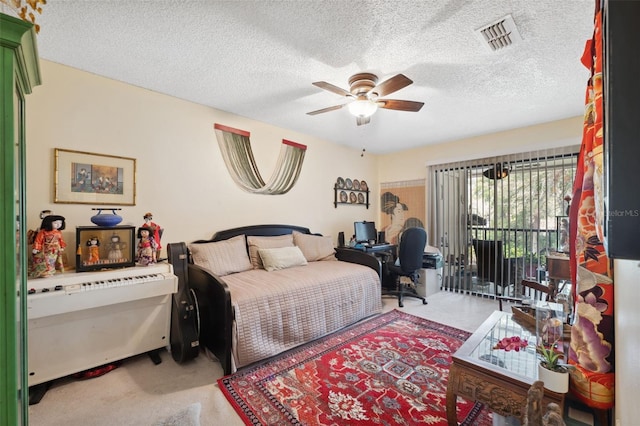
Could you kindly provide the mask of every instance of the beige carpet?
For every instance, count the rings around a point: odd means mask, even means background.
[[[122,366],[100,377],[86,380],[58,379],[38,404],[29,407],[29,424],[33,426],[109,426],[146,425],[153,426],[178,424],[186,426],[197,426],[197,415],[201,426],[215,425],[234,426],[243,424],[216,384],[216,380],[222,376],[222,371],[218,362],[210,360],[202,353],[193,361],[180,365],[174,362],[169,353],[161,352],[163,363],[156,365],[144,354],[124,361]],[[472,332],[499,306],[495,300],[453,293],[440,292],[428,297],[429,305],[422,305],[418,299],[406,298],[402,311]],[[384,297],[384,311],[398,309],[396,298]],[[169,423],[179,417],[186,423]]]
[[[195,403],[171,416],[165,419],[160,420],[153,424],[155,426],[200,426],[200,421],[201,403]]]

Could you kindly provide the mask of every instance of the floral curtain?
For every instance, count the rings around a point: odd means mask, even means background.
[[[610,261],[605,251],[603,228],[604,213],[603,184],[603,55],[602,14],[600,0],[596,0],[593,38],[588,41],[581,62],[591,70],[591,77],[587,85],[585,114],[582,143],[574,185],[573,201],[570,208],[571,268],[574,283],[575,311],[568,361],[575,367],[571,372],[571,392],[580,400],[589,406],[600,409],[613,408],[614,400],[613,272]]]
[[[221,125],[216,123],[214,128],[220,149],[226,166],[234,182],[244,190],[253,193],[274,195],[287,193],[295,184],[299,176],[307,146],[283,139],[281,149],[274,172],[268,182],[264,181],[256,165],[251,146],[249,132]]]

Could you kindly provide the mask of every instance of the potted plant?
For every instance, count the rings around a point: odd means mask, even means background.
[[[557,349],[557,341],[548,347],[542,344],[537,345],[536,351],[540,357],[540,362],[538,366],[538,380],[543,381],[545,389],[558,393],[568,393],[569,383],[568,365],[564,364],[560,362],[564,356],[562,352]]]

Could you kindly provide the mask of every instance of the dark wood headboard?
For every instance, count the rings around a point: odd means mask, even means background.
[[[204,243],[225,240],[239,235],[256,236],[276,236],[290,234],[294,231],[300,232],[306,234],[310,234],[309,228],[292,225],[272,224],[263,224],[261,225],[254,225],[228,229],[216,232],[210,240],[198,240],[193,243]]]

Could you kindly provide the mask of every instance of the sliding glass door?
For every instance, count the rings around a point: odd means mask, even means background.
[[[546,266],[546,255],[552,252],[568,251],[568,219],[566,214],[576,169],[578,146],[432,166],[430,171],[433,184],[431,193],[432,218],[430,231],[442,252],[445,263],[443,282],[444,289],[490,295],[503,294],[515,294],[522,278],[533,278],[539,281],[544,281]]]

